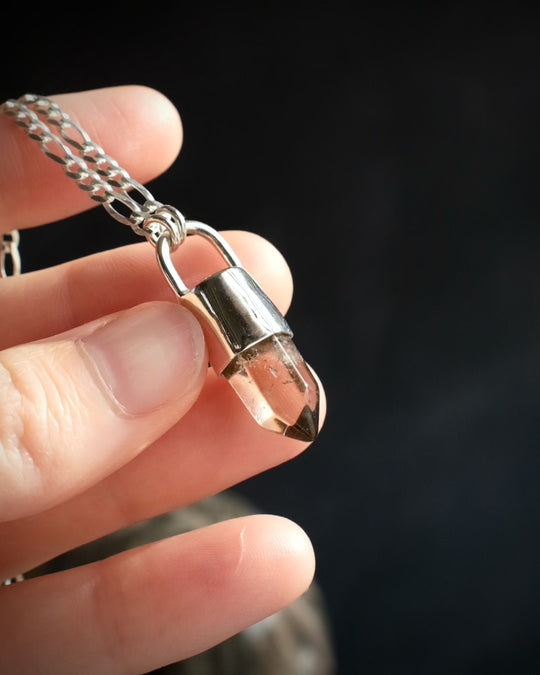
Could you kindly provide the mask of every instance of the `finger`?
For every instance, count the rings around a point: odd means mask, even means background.
[[[0,285],[0,306],[3,316],[10,318],[3,324],[0,336],[0,349],[57,334],[98,318],[151,300],[172,300],[174,296],[157,265],[154,249],[146,241],[93,255],[51,268],[4,279]],[[283,312],[288,308],[292,294],[292,279],[287,263],[277,249],[261,237],[250,232],[225,232],[224,235],[244,265]],[[189,237],[173,256],[175,266],[186,283],[191,286],[223,266],[223,261],[215,250],[199,237]]]
[[[221,491],[267,469],[289,460],[307,448],[307,444],[268,432],[256,425],[226,381],[209,373],[205,386],[196,403],[179,423],[144,452],[113,474],[84,492],[44,513],[20,520],[0,524],[0,540],[6,543],[0,555],[0,578],[8,578],[30,570],[62,553],[128,525],[189,504]],[[321,426],[325,416],[326,404],[321,385]]]
[[[149,87],[129,85],[51,96],[65,112],[88,133],[92,140],[98,144],[139,182],[144,183],[162,173],[175,160],[180,148],[182,137],[182,128],[177,110],[167,98]],[[37,142],[32,140],[9,118],[0,116],[0,223],[0,231],[25,228],[58,220],[95,206],[95,202],[70,179],[65,175],[60,165],[42,153]]]
[[[146,468],[134,466],[132,472],[120,472],[114,481],[92,489],[67,503],[35,516],[0,526],[0,539],[10,543],[2,552],[2,578],[30,568],[63,551],[113,530],[133,520],[151,516],[218,490],[292,457],[305,448],[306,444],[284,439],[260,430],[226,384],[218,381],[210,375],[207,388],[197,407],[204,402],[192,426],[181,429],[161,451],[161,442],[151,449],[157,453]],[[21,333],[34,317],[41,327],[40,332],[51,331],[50,321],[59,329],[70,327],[77,309],[82,319],[88,319],[124,304],[128,306],[146,299],[145,291],[154,296],[154,289],[164,289],[161,274],[155,275],[155,261],[151,250],[149,259],[143,255],[151,247],[141,244],[105,253],[35,274],[36,283],[19,297],[9,295],[3,299],[13,303],[14,320],[7,325],[18,329],[20,315],[28,310],[28,316],[20,326]],[[246,265],[283,312],[289,304],[292,289],[291,273],[279,252],[262,238],[243,232],[230,232],[227,237]],[[196,258],[203,266],[208,262],[203,257],[212,248],[203,247],[198,255],[176,265],[182,270],[186,262],[186,277],[195,282],[201,271],[195,273],[192,262]],[[64,284],[75,293],[73,308],[68,299],[70,294],[57,290]],[[142,492],[136,485],[146,481],[145,470],[151,488]],[[24,305],[25,298],[37,297],[36,307]],[[69,272],[65,281],[57,279],[59,269]],[[56,299],[52,307],[47,304],[49,295]],[[47,283],[43,276],[54,276],[52,283]],[[40,312],[39,305],[45,306],[48,311]],[[22,336],[11,335],[15,343]],[[10,284],[0,285],[0,292]],[[39,296],[41,287],[48,290]]]
[[[35,513],[70,497],[111,473],[159,437],[186,412],[198,396],[206,375],[207,357],[201,328],[191,313],[177,304],[156,302],[145,304],[87,324],[50,339],[14,347],[0,352],[0,442],[0,519],[7,520]]]
[[[312,580],[314,569],[313,550],[304,532],[288,520],[269,516],[251,516],[222,523],[119,554],[104,561],[28,581],[1,589],[0,632],[4,641],[0,654],[0,671],[20,675],[27,673],[82,674],[143,673],[186,658],[209,648],[289,604],[305,591]]]

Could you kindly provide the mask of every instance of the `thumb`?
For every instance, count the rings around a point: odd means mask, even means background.
[[[199,394],[208,366],[202,331],[194,317],[184,308],[169,302],[153,302],[136,307],[99,320],[46,340],[13,347],[0,353],[0,520],[8,520],[33,514],[64,500],[85,489],[124,464],[168,430],[191,406]]]

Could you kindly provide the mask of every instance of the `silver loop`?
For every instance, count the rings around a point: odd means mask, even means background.
[[[217,248],[229,266],[242,266],[240,261],[233,249],[228,243],[215,229],[204,223],[192,220],[188,220],[186,223],[187,234],[190,235],[197,234],[205,238]]]
[[[166,235],[169,241],[171,251],[173,251],[181,245],[187,236],[186,222],[182,213],[174,207],[169,205],[160,205],[145,219],[141,228],[145,233],[146,239],[156,247],[158,242],[162,236]]]

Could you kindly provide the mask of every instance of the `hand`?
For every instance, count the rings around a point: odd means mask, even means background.
[[[0,579],[12,577],[66,551],[131,524],[204,498],[296,455],[307,445],[263,430],[251,418],[227,383],[208,370],[203,335],[192,315],[176,303],[156,263],[153,248],[145,241],[40,271],[0,280],[0,401]],[[228,521],[119,554],[99,562],[0,588],[0,672],[8,674],[143,673],[203,651],[292,602],[310,585],[314,569],[313,550],[301,528],[283,518],[261,515]],[[180,148],[182,132],[178,114],[170,102],[155,90],[133,85],[55,97],[66,111],[139,182],[149,181],[173,162]],[[93,202],[8,119],[0,118],[0,230],[22,229],[57,220],[93,206]],[[244,264],[283,312],[293,294],[290,274],[284,259],[267,241],[245,231],[225,234]],[[175,254],[175,264],[188,284],[216,270],[216,258],[209,245],[190,237]]]

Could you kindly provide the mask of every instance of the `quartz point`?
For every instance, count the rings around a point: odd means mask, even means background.
[[[257,422],[264,428],[288,437],[307,442],[313,441],[318,434],[319,418],[319,388],[310,368],[303,359],[289,335],[285,334],[274,334],[254,344],[237,355],[222,373]]]

